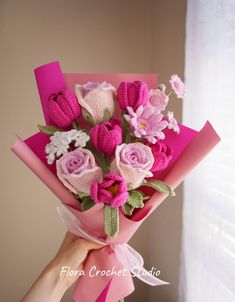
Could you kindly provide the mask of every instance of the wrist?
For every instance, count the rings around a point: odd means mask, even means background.
[[[49,286],[51,286],[51,296],[49,301],[52,302],[56,301],[60,302],[64,294],[67,289],[66,283],[66,279],[60,276],[60,271],[61,269],[60,265],[56,265],[53,260],[45,269],[43,273],[43,277],[48,285]]]

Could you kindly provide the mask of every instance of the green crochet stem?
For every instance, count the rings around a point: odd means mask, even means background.
[[[119,209],[117,208],[113,208],[109,205],[107,203],[104,207],[104,228],[105,234],[109,237],[115,238],[117,235],[119,231]]]
[[[77,121],[73,121],[72,124],[73,129],[80,130],[84,130],[78,125]]]

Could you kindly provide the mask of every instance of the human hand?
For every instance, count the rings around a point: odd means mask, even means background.
[[[87,256],[90,250],[94,249],[98,249],[102,247],[102,246],[96,243],[83,239],[78,238],[74,235],[68,232],[65,237],[56,255],[43,271],[27,293],[21,301],[22,302],[40,302],[44,301],[51,302],[59,302],[67,289],[78,279],[79,275],[80,274],[69,276],[66,274],[61,274],[61,267],[68,267],[72,270],[76,270],[81,271],[83,267],[83,263]]]

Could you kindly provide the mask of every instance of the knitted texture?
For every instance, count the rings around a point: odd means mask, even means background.
[[[147,84],[140,81],[136,81],[134,82],[122,82],[119,87],[117,91],[117,97],[119,105],[122,110],[125,110],[128,106],[133,108],[135,110],[141,105],[146,105],[148,101],[148,89]]]
[[[90,151],[86,149],[81,148],[77,148],[77,149],[62,156],[60,159],[56,161],[57,175],[61,182],[70,190],[77,195],[79,192],[88,193],[89,195],[91,184],[95,181],[100,181],[102,177],[102,169],[96,165],[94,157]]]
[[[152,167],[154,162],[154,158],[152,153],[151,148],[141,143],[134,143],[130,144],[122,144],[116,148],[115,157],[111,164],[110,171],[118,174],[124,178],[128,186],[131,186],[132,189],[137,188],[145,178],[151,177],[154,175],[149,171]]]
[[[114,103],[115,95],[115,89],[112,87],[108,89],[106,88],[107,89],[98,88],[88,92],[84,97],[82,91],[83,89],[81,85],[76,85],[75,90],[78,100],[79,104],[85,109],[85,111],[89,113],[93,119],[95,123],[99,123],[103,121],[104,117],[104,114],[107,109],[110,114],[110,116],[113,116],[115,107],[115,101]]]
[[[171,160],[173,155],[173,151],[172,147],[163,143],[159,142],[155,143],[157,144],[149,144],[147,145],[151,148],[154,158],[154,163],[151,169],[152,172],[156,172],[161,171],[167,168]]]
[[[97,203],[103,203],[111,205],[111,207],[118,207],[123,205],[126,201],[128,197],[127,185],[126,184],[124,179],[120,176],[116,174],[112,173],[109,173],[104,176],[102,183],[97,182],[99,181],[94,181],[91,187],[91,196],[93,200]]]
[[[65,128],[69,126],[80,114],[80,107],[77,100],[76,96],[74,93],[67,89],[65,89],[57,94],[53,94],[49,97],[48,102],[48,113],[50,117],[55,124],[61,128]]]
[[[112,156],[115,152],[116,147],[122,143],[122,129],[119,121],[115,119],[103,123],[99,125],[94,126],[91,130],[91,139],[93,144],[97,151],[101,152],[107,155]]]
[[[163,131],[168,125],[168,122],[165,120],[163,120],[163,116],[155,106],[149,105],[146,106],[140,105],[136,111],[133,110],[132,107],[127,106],[128,115],[123,115],[131,127],[134,134],[137,138],[144,138],[153,144],[157,143],[157,139],[164,139],[165,135]]]

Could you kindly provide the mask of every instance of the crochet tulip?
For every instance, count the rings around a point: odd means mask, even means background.
[[[127,186],[124,179],[120,176],[116,174],[112,173],[109,173],[104,176],[102,184],[95,180],[92,184],[90,193],[93,200],[97,203],[101,203],[108,204],[112,207],[119,207],[125,204],[126,201],[128,197],[128,191]]]
[[[94,126],[91,130],[91,140],[93,144],[97,151],[101,152],[109,156],[112,156],[115,152],[116,147],[122,143],[122,129],[120,124],[118,120],[114,119],[111,120],[103,123],[99,125]]]
[[[119,105],[122,110],[125,110],[128,106],[134,109],[135,110],[141,105],[146,105],[148,101],[148,89],[147,84],[140,81],[135,81],[133,82],[122,82],[119,87],[117,91],[117,98]]]
[[[71,91],[67,89],[66,89],[56,94],[57,93],[55,93],[50,96],[48,100],[48,113],[51,119],[56,125],[57,126],[61,128],[65,128],[72,124],[72,122],[76,120],[80,114],[80,107],[77,100],[76,95]]]
[[[154,162],[152,168],[149,170],[152,172],[159,172],[167,168],[172,158],[173,152],[173,151],[172,147],[161,142],[157,142],[156,144],[147,144],[151,149],[154,158]]]

